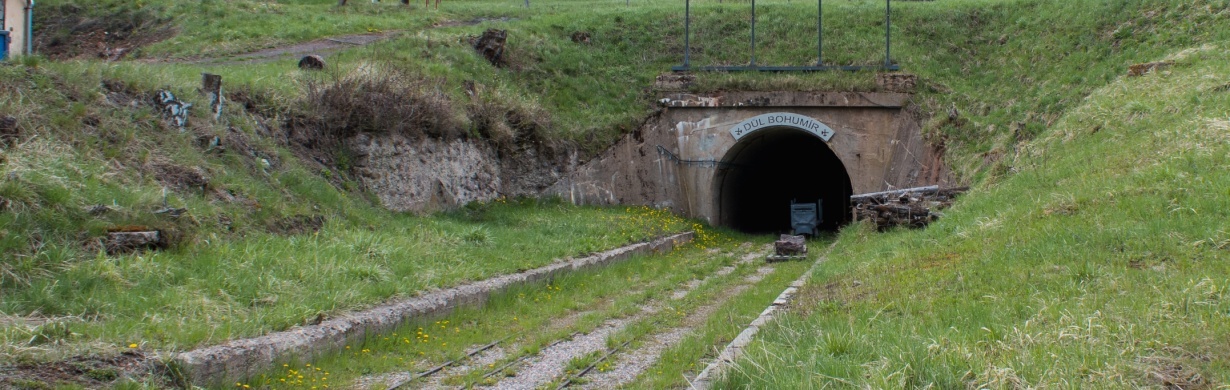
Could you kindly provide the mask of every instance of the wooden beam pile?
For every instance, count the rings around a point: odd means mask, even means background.
[[[930,186],[856,195],[851,196],[852,215],[856,221],[869,220],[876,224],[881,231],[897,226],[905,226],[915,228],[921,228],[943,215],[938,211],[950,206],[955,196],[968,190],[968,187],[962,187],[942,189],[937,186]]]

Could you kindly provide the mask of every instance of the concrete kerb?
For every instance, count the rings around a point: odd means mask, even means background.
[[[667,252],[693,239],[694,232],[686,232],[646,242],[629,245],[567,262],[557,263],[524,272],[496,277],[482,281],[438,291],[327,320],[315,325],[305,326],[248,339],[236,340],[175,355],[170,360],[169,367],[188,385],[208,386],[233,382],[271,370],[277,364],[292,358],[306,360],[323,353],[342,349],[349,341],[361,339],[370,333],[376,334],[389,332],[412,319],[446,315],[455,307],[483,303],[492,295],[517,285],[542,281],[570,272],[602,266],[643,254]]]

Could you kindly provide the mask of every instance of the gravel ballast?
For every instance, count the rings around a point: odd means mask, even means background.
[[[308,360],[321,353],[342,349],[349,341],[361,339],[367,335],[389,332],[405,322],[417,318],[444,315],[456,307],[484,302],[492,295],[516,285],[541,281],[569,272],[606,265],[642,254],[666,252],[681,244],[692,240],[694,233],[686,232],[643,243],[630,245],[567,262],[559,262],[524,272],[501,276],[483,281],[442,290],[330,319],[315,325],[299,327],[258,337],[231,341],[218,345],[181,353],[173,357],[170,365],[187,381],[200,387],[234,382],[272,369],[276,363],[292,358]]]

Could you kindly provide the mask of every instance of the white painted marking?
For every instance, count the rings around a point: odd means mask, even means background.
[[[734,125],[729,131],[736,140],[760,129],[776,127],[789,127],[803,130],[812,133],[827,143],[835,133],[833,129],[817,119],[793,113],[779,112],[759,115]]]

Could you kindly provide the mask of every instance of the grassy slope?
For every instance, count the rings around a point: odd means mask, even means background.
[[[398,30],[393,40],[342,53],[330,59],[340,75],[362,73],[362,65],[384,64],[430,78],[449,96],[460,119],[472,103],[514,107],[543,121],[551,138],[576,143],[591,152],[605,148],[621,133],[629,130],[651,110],[652,95],[645,92],[656,76],[682,60],[682,9],[675,3],[553,0],[536,1],[529,10],[518,6],[518,2],[451,1],[438,11],[385,3],[358,2],[339,10],[331,0],[199,2],[141,1],[147,11],[174,19],[180,34],[145,50],[144,57],[218,56],[281,43],[300,42],[330,35]],[[950,121],[942,114],[928,124],[927,136],[948,148],[957,172],[970,179],[1020,138],[1031,138],[1093,90],[1112,80],[1127,65],[1162,56],[1174,47],[1186,47],[1226,35],[1226,0],[1053,2],[1034,0],[953,0],[941,2],[905,2],[894,6],[894,59],[908,71],[923,77],[918,102],[927,113],[957,110],[961,119]],[[826,2],[826,64],[877,64],[883,60],[883,4],[877,1]],[[814,61],[814,5],[804,2],[768,0],[758,2],[758,64],[803,65]],[[268,64],[219,66],[128,63],[120,66],[130,73],[176,74],[174,79],[157,81],[193,90],[196,72],[207,70],[228,76],[229,83],[270,95],[269,103],[279,109],[293,109],[303,76],[287,77],[294,60],[289,59]],[[747,63],[748,5],[699,1],[693,4],[693,64],[704,65]],[[700,74],[698,90],[742,89],[875,90],[872,73],[828,73],[804,75]],[[509,30],[508,68],[495,69],[473,53],[464,40],[490,27]],[[474,80],[481,90],[477,99],[467,98],[461,86],[465,80]],[[570,42],[573,31],[592,32],[592,44]],[[470,21],[482,18],[512,19],[449,27],[448,21]],[[474,123],[461,119],[458,130],[475,132]],[[112,7],[134,7],[131,2],[111,2]],[[48,8],[72,1],[51,0]]]
[[[116,81],[138,91],[150,91],[164,73],[138,75],[95,63],[2,67],[0,108],[19,120],[22,135],[3,151],[0,168],[1,225],[0,310],[5,316],[2,338],[5,357],[78,350],[60,344],[90,349],[137,343],[145,348],[178,349],[281,329],[308,319],[434,288],[540,266],[556,258],[601,250],[688,226],[678,219],[651,210],[578,208],[551,202],[495,202],[445,214],[423,217],[388,213],[359,192],[341,189],[327,179],[335,173],[300,160],[269,136],[260,135],[256,121],[231,105],[221,125],[195,116],[186,132],[167,126],[149,106],[134,108],[107,100],[103,80]],[[108,228],[133,224],[171,231],[176,236],[170,251],[108,257],[96,243]],[[179,187],[161,171],[166,166],[200,169],[210,181],[208,191]],[[208,153],[196,140],[201,135],[225,137],[228,150]],[[320,231],[287,232],[314,215],[326,219]],[[188,208],[188,214],[178,219],[152,212],[167,206]],[[53,321],[39,328],[13,324],[11,316]],[[97,216],[86,209],[97,204],[111,209]]]
[[[0,109],[18,119],[29,139],[5,151],[0,194],[17,206],[0,214],[6,220],[2,248],[6,261],[4,313],[107,319],[120,312],[129,324],[99,330],[75,321],[76,340],[115,345],[150,337],[153,346],[187,346],[211,337],[194,330],[149,331],[141,326],[150,290],[167,291],[164,275],[186,275],[199,253],[226,258],[223,268],[275,255],[299,241],[265,233],[266,225],[294,215],[327,214],[330,256],[346,256],[353,240],[404,243],[394,229],[423,229],[419,225],[446,224],[443,235],[456,237],[481,226],[470,222],[387,216],[362,196],[328,185],[328,171],[300,163],[236,105],[227,106],[228,124],[243,133],[273,168],[262,169],[258,159],[231,151],[218,156],[190,146],[198,135],[227,135],[227,127],[196,119],[190,133],[181,134],[160,124],[153,110],[118,107],[104,102],[99,84],[106,79],[145,93],[165,86],[201,108],[204,100],[194,92],[201,70],[224,74],[228,89],[259,97],[258,107],[272,113],[311,111],[301,100],[306,83],[331,77],[289,71],[291,60],[252,65],[197,65],[133,62],[112,63],[74,62],[0,68]],[[460,117],[474,104],[514,107],[545,116],[548,135],[597,151],[635,123],[651,108],[643,88],[681,56],[681,11],[674,3],[538,1],[528,11],[511,2],[448,1],[439,12],[355,0],[353,7],[338,11],[331,0],[192,2],[149,0],[101,2],[97,13],[143,6],[174,19],[180,35],[146,50],[147,57],[231,54],[277,43],[299,42],[333,34],[404,29],[397,39],[330,57],[338,75],[363,73],[362,65],[378,64],[401,68],[436,81]],[[1228,37],[1226,0],[1081,2],[954,0],[896,5],[894,57],[908,70],[923,77],[918,102],[929,113],[956,107],[961,119],[949,122],[945,114],[927,123],[927,136],[946,145],[962,176],[1001,178],[1011,164],[1001,161],[988,171],[986,162],[1011,153],[1016,142],[1033,137],[1094,90],[1113,80],[1129,64],[1157,58],[1173,49]],[[843,64],[873,64],[879,61],[882,7],[877,1],[826,2],[827,62]],[[174,227],[186,232],[188,246],[170,254],[173,271],[137,267],[150,258],[106,257],[79,244],[117,223]],[[804,64],[811,60],[810,21],[809,8],[800,2],[760,1],[760,64]],[[695,64],[737,64],[747,61],[742,38],[746,5],[698,2],[695,24]],[[190,192],[171,192],[169,204],[191,208],[194,219],[169,221],[147,213],[162,206],[161,188],[149,166],[166,161],[204,168],[217,188],[230,189],[254,202],[227,202]],[[188,292],[248,313],[237,317],[234,334],[249,334],[295,322],[333,306],[318,301],[305,307],[279,300],[280,315],[257,320],[261,288],[241,283],[220,289]],[[701,75],[697,89],[874,89],[871,73],[803,75]],[[461,40],[491,26],[510,30],[509,68],[495,69],[473,54]],[[507,209],[549,232],[559,216],[576,210]],[[435,22],[508,16],[516,20],[427,30]],[[565,254],[623,241],[620,232],[593,243],[573,243],[556,249]],[[109,292],[127,291],[123,306],[87,295],[97,286]],[[464,80],[475,80],[483,93],[478,101],[469,101],[460,90]],[[81,208],[99,203],[121,206],[102,217],[89,216]],[[595,42],[585,46],[568,40],[572,31],[592,31]],[[352,302],[367,302],[395,292],[373,286],[377,293]],[[519,240],[498,231],[491,227],[496,244]],[[81,275],[86,283],[59,283],[68,274]],[[14,343],[30,334],[13,331],[5,338]],[[227,216],[236,232],[219,233]],[[377,268],[379,263],[356,262],[347,266]],[[52,7],[73,1],[50,0],[39,5]],[[473,125],[461,120],[462,131],[474,132]],[[368,226],[395,227],[370,233]],[[136,268],[141,278],[124,275]],[[160,308],[149,317],[165,318]]]
[[[1163,379],[1184,388],[1201,383],[1217,386],[1230,382],[1227,349],[1230,337],[1230,209],[1230,66],[1225,43],[1179,52],[1172,70],[1137,78],[1122,78],[1092,95],[1058,121],[1013,162],[1015,174],[968,195],[939,222],[925,230],[877,234],[857,225],[843,232],[841,242],[800,300],[802,306],[763,335],[723,387],[817,388],[828,385],[883,388],[935,386],[941,388],[1093,387],[1097,388],[1164,387]]]

